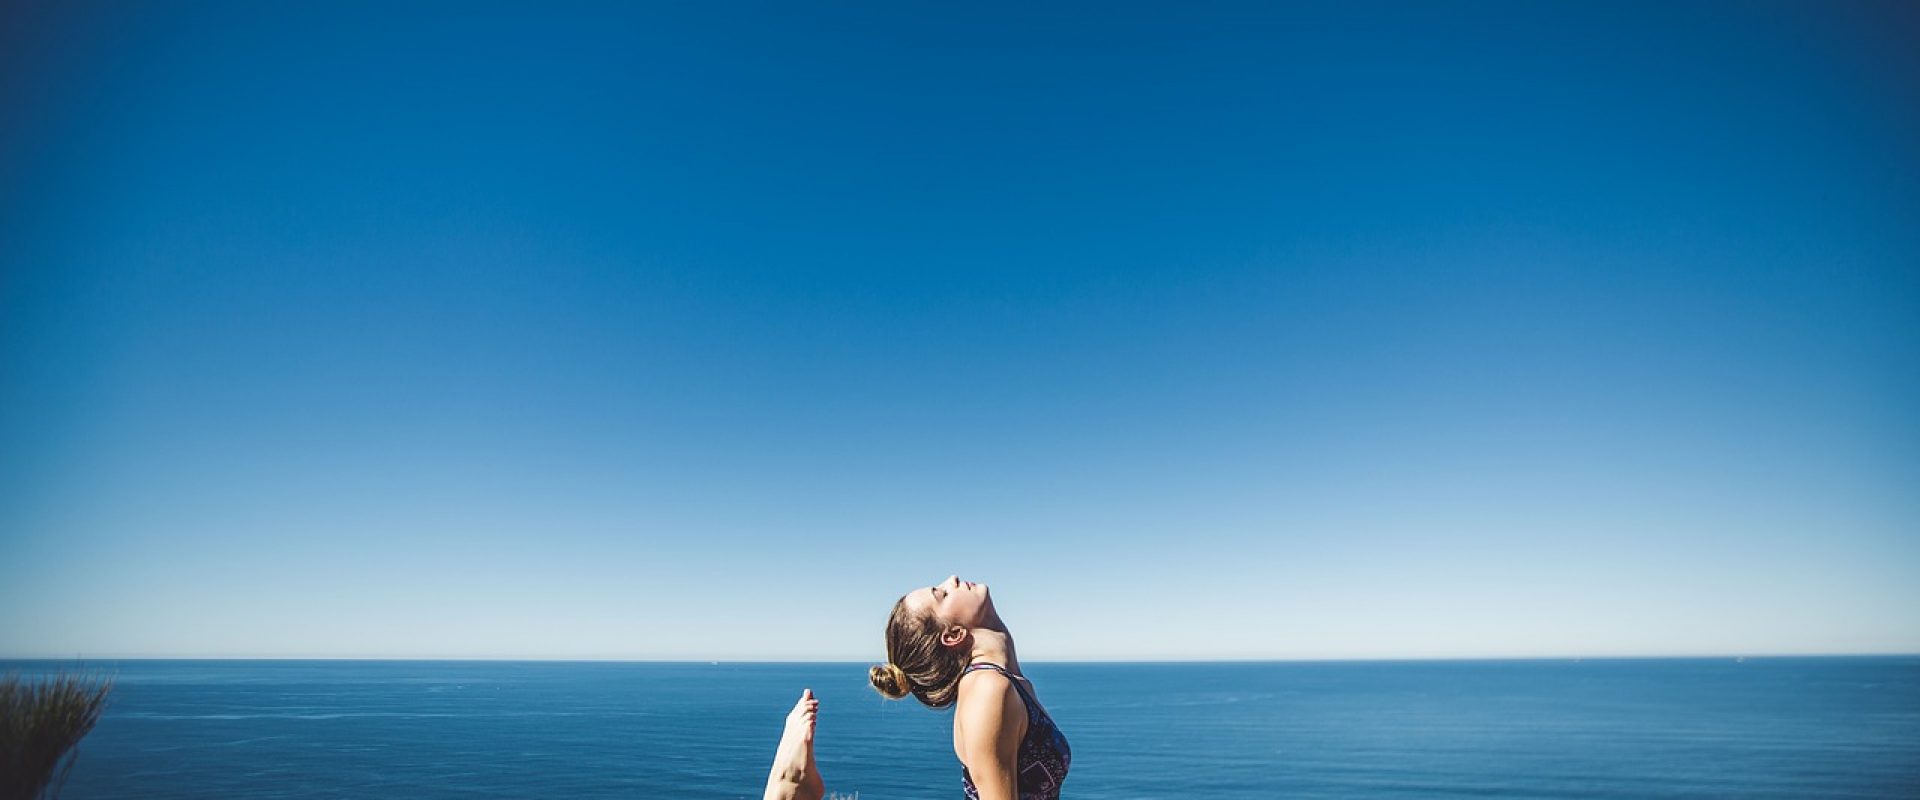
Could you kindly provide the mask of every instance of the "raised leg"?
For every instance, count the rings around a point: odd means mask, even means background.
[[[809,689],[805,691],[788,716],[781,740],[776,751],[764,794],[765,800],[823,800],[824,786],[814,760],[813,739],[818,703]]]

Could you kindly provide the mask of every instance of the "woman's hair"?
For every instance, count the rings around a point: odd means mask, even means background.
[[[940,638],[943,625],[931,609],[915,616],[909,609],[903,596],[895,605],[885,630],[888,663],[870,668],[870,681],[879,692],[888,698],[899,699],[911,694],[929,708],[943,708],[953,704],[957,696],[958,682],[971,658],[967,649],[943,646]]]

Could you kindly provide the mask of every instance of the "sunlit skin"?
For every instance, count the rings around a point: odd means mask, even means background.
[[[801,697],[788,715],[770,772],[764,794],[764,800],[818,800],[824,796],[824,787],[814,760],[813,744],[818,703],[809,689],[803,691]]]
[[[982,800],[1017,800],[1016,756],[1028,724],[1026,709],[1012,683],[996,675],[981,677],[984,670],[967,673],[961,679],[955,704],[953,739],[954,752],[967,769]],[[953,577],[907,593],[902,599],[913,613],[932,613],[942,624],[941,645],[951,648],[965,648],[970,662],[1001,664],[1011,675],[1022,675],[1011,635],[995,609],[988,586]],[[825,790],[813,762],[812,743],[817,701],[807,692],[792,710],[764,793],[767,800],[820,800]]]

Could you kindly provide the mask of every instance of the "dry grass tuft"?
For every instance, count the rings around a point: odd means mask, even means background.
[[[94,726],[103,711],[112,685],[110,679],[62,674],[36,680],[23,680],[13,672],[0,679],[0,800],[26,800],[56,797],[74,763],[76,745]]]

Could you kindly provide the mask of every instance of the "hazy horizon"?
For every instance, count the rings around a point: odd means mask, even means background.
[[[1920,658],[1920,652],[1868,652],[1862,653],[1622,654],[1592,655],[1531,655],[1426,657],[1415,656],[1345,658],[1339,657],[1261,658],[1069,659],[1023,660],[1023,664],[1119,664],[1342,663],[1441,662],[1462,661],[1585,661],[1696,660],[1841,659]],[[871,666],[879,659],[788,659],[766,658],[738,659],[588,657],[551,657],[319,656],[106,656],[69,658],[33,656],[0,656],[0,662],[72,663],[81,664],[123,661],[261,661],[308,662],[312,661],[479,662],[721,664],[837,664]]]

